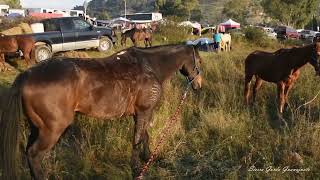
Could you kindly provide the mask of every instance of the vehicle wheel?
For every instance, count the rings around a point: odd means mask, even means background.
[[[38,63],[47,59],[51,58],[52,56],[52,52],[50,48],[46,45],[38,45],[40,46],[36,46],[34,52],[35,50],[35,59],[37,63]]]
[[[107,52],[109,50],[113,47],[113,43],[112,42],[109,38],[105,37],[102,37],[100,40],[98,50],[101,52]]]

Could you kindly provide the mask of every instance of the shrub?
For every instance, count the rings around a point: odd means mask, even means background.
[[[192,29],[188,27],[180,26],[179,27],[177,19],[173,17],[168,19],[159,25],[156,31],[155,36],[156,41],[160,42],[162,44],[175,44],[182,43],[188,40],[193,39],[194,36],[191,33]]]
[[[264,32],[264,31],[258,28],[254,27],[249,27],[245,29],[245,36],[248,41],[249,42],[254,44],[252,45],[256,45],[262,47],[270,47],[274,45],[275,44],[274,40],[271,39],[267,37],[267,36]]]

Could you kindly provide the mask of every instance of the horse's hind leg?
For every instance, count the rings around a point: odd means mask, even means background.
[[[133,38],[131,38],[131,40],[135,47],[137,47],[137,40]]]
[[[28,67],[29,67],[31,63],[30,59],[31,61],[31,55],[30,57],[31,53],[32,52],[23,51],[23,55],[25,60]]]
[[[260,88],[262,84],[263,80],[257,76],[256,75],[256,80],[255,84],[253,88],[253,104],[255,101],[257,92]]]
[[[148,40],[146,38],[144,41],[145,47],[148,47]]]
[[[31,174],[35,179],[40,180],[45,179],[46,175],[43,172],[41,168],[41,162],[46,152],[47,152],[55,145],[62,134],[67,127],[66,123],[64,122],[67,122],[60,119],[58,120],[64,123],[57,123],[57,120],[50,120],[45,122],[54,122],[56,123],[47,124],[40,128],[32,127],[31,132],[29,139],[27,150],[26,150],[28,162],[31,172]]]
[[[36,172],[40,171],[35,169],[35,166],[32,165],[36,163],[34,163],[32,164],[29,157],[28,156],[28,152],[29,148],[33,145],[37,138],[39,134],[38,128],[36,128],[31,122],[30,124],[30,130],[31,132],[29,136],[27,145],[26,150],[26,155],[28,159],[28,163],[30,170],[31,175],[32,177],[36,177],[35,175],[35,171]]]
[[[150,38],[148,42],[149,42],[149,46],[152,47],[152,39]]]

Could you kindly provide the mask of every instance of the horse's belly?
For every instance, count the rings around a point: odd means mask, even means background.
[[[125,114],[126,110],[127,104],[128,103],[119,101],[121,102],[110,101],[110,99],[105,99],[105,101],[106,102],[102,102],[104,99],[101,99],[101,101],[97,103],[93,103],[85,105],[84,104],[80,104],[76,110],[79,112],[80,112],[89,116],[99,118],[115,118],[120,117]]]
[[[134,96],[129,93],[129,90],[115,90],[109,91],[105,89],[104,88],[104,92],[102,94],[97,92],[90,93],[90,95],[86,98],[82,99],[77,106],[76,111],[78,111],[82,113],[93,117],[102,118],[115,118],[120,117],[124,115],[132,114],[133,112],[132,107]]]
[[[271,82],[277,83],[277,82],[286,80],[289,76],[290,75],[290,71],[286,71],[275,69],[271,69],[273,70],[263,71],[259,73],[257,73],[260,78],[266,81]]]

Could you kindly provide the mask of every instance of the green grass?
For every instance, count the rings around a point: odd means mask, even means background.
[[[315,75],[313,68],[309,64],[304,67],[300,78],[294,87],[290,95],[290,109],[289,107],[280,119],[276,108],[276,85],[269,83],[264,83],[258,94],[256,106],[250,107],[245,107],[243,94],[244,60],[249,53],[257,49],[271,51],[284,45],[276,44],[267,48],[262,48],[239,41],[233,45],[232,53],[201,53],[203,60],[202,68],[204,80],[203,88],[198,91],[190,91],[178,122],[161,148],[160,156],[151,167],[147,175],[149,179],[315,179],[320,177],[320,125],[319,121],[320,97],[307,106],[295,111],[298,106],[313,98],[320,89],[319,79]],[[131,179],[130,158],[132,149],[131,144],[133,136],[133,121],[130,117],[103,121],[77,115],[75,123],[70,127],[52,151],[47,154],[43,164],[51,179]],[[151,150],[155,147],[157,140],[166,120],[175,110],[186,83],[184,78],[178,73],[170,81],[166,82],[161,104],[156,108],[149,132],[151,136]],[[277,167],[282,168],[288,166],[292,168],[310,168],[309,172],[294,173],[290,172],[251,172],[247,170],[253,165],[258,168]],[[18,72],[0,73],[0,87],[8,87],[12,82]],[[27,164],[23,162],[20,168],[23,179],[29,179]],[[28,132],[23,122],[21,135],[22,139],[21,145],[25,145]],[[91,50],[88,54],[93,57],[105,57],[111,53],[101,54]],[[289,127],[279,126],[284,118],[288,123]],[[299,162],[294,156],[298,154],[302,157],[303,162]],[[157,36],[156,44],[161,44],[161,36]],[[25,68],[23,62],[18,62],[18,67]],[[113,52],[122,49],[118,47]]]

